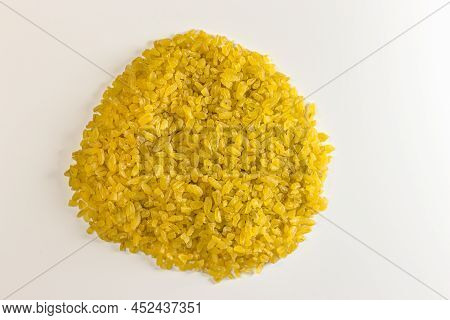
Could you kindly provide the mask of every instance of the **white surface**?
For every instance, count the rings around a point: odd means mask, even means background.
[[[450,125],[450,47],[448,42],[450,27],[450,5],[310,98],[318,104],[318,126],[329,134],[336,149],[326,185],[330,206],[324,215],[444,295],[450,297]],[[309,93],[440,6],[444,1],[214,1],[47,1],[6,0],[7,4],[111,73],[118,74],[128,62],[153,40],[195,28],[225,35],[248,48],[269,54],[279,69],[289,75],[301,93]],[[63,173],[71,161],[71,152],[77,149],[82,130],[90,118],[94,107],[111,78],[0,3],[0,84],[1,90],[0,155],[0,298],[7,295],[89,240],[84,224],[66,204],[71,194]],[[440,297],[326,221],[318,217],[314,230],[296,252],[277,264],[268,267],[259,275],[213,284],[201,274],[158,270],[147,257],[120,253],[117,247],[100,241],[95,241],[16,293],[10,298],[97,299],[230,299],[329,299],[436,299]]]

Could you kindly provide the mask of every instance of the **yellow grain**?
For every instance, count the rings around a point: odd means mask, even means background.
[[[245,272],[259,271],[266,263],[274,263],[294,250],[314,224],[313,214],[326,209],[327,200],[321,195],[333,146],[326,143],[328,136],[315,128],[315,105],[306,103],[290,84],[288,78],[277,70],[266,56],[248,50],[223,37],[196,30],[154,42],[154,48],[146,50],[126,68],[106,91],[83,135],[81,149],[73,153],[74,162],[65,174],[74,193],[69,205],[79,207],[78,215],[89,224],[87,233],[96,233],[102,240],[119,243],[121,250],[140,251],[155,258],[159,267],[204,271],[217,280],[236,277]]]

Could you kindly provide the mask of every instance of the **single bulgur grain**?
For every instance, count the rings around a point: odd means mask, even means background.
[[[88,233],[97,233],[102,240],[120,243],[120,249],[152,255],[160,267],[205,271],[217,281],[238,276],[243,272],[260,271],[265,264],[275,262],[293,251],[314,223],[312,215],[326,208],[327,203],[321,192],[333,146],[324,143],[329,136],[315,129],[315,105],[306,103],[290,84],[286,76],[278,72],[267,57],[243,48],[221,36],[213,36],[201,31],[190,32],[154,42],[154,48],[146,50],[128,66],[106,91],[83,135],[81,149],[73,153],[74,163],[66,173],[74,193],[68,205],[80,207],[78,215],[89,223]]]

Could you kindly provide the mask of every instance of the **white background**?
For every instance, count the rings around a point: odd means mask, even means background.
[[[115,76],[153,40],[196,28],[225,35],[250,49],[268,54],[281,71],[291,76],[292,82],[305,96],[445,3],[441,1],[360,1],[230,1],[52,1],[0,0],[0,13],[0,298],[5,297],[93,238],[84,232],[86,225],[75,217],[76,210],[66,206],[71,194],[63,173],[71,162],[71,152],[78,148],[82,132],[111,77],[2,4],[6,4]],[[323,215],[446,297],[450,295],[450,63],[450,4],[309,98],[317,103],[319,128],[329,133],[336,149],[325,191],[331,205]],[[437,299],[441,297],[324,219],[317,216],[317,224],[297,251],[277,264],[266,267],[261,274],[213,284],[202,274],[158,270],[150,258],[119,252],[117,246],[96,240],[12,295],[13,299],[368,299]]]

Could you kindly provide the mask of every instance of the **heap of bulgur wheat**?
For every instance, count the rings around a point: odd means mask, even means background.
[[[237,45],[222,36],[213,36],[201,31],[190,31],[154,42],[154,48],[146,50],[130,64],[105,92],[84,132],[80,150],[73,153],[74,163],[66,173],[74,193],[70,205],[79,207],[79,215],[89,223],[88,233],[97,233],[102,240],[120,243],[121,249],[153,256],[160,267],[205,271],[218,281],[226,277],[237,277],[243,272],[259,271],[265,264],[274,262],[292,252],[311,229],[314,214],[325,209],[328,203],[321,195],[332,146],[325,143],[327,135],[316,131],[314,117],[315,105],[306,103],[290,84],[286,76],[278,72],[267,57]]]

